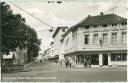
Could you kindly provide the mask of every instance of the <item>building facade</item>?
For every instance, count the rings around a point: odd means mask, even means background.
[[[44,51],[45,59],[47,59],[52,58],[51,53],[51,48],[48,48],[48,49]]]
[[[66,57],[70,57],[73,61],[75,65],[83,65],[84,59],[84,58],[88,61],[90,60],[91,65],[98,66],[122,66],[127,65],[127,19],[124,18],[114,14],[108,14],[104,15],[103,13],[100,13],[100,15],[94,16],[90,16],[90,15],[77,24],[68,29],[63,36],[63,46],[64,51],[63,55]]]
[[[62,37],[64,33],[65,33],[68,28],[69,27],[57,27],[57,28],[54,33],[52,37],[54,41],[55,42],[51,45],[52,47],[52,51],[54,51],[54,53],[53,53],[55,57],[59,57],[59,61],[60,60],[64,58],[63,53],[62,41]]]

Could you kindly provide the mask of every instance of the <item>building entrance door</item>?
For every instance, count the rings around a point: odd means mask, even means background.
[[[106,53],[104,54],[103,55],[103,65],[108,65],[108,54]]]

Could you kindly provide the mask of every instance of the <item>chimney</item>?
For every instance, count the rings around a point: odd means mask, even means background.
[[[91,17],[91,15],[88,15],[88,17]]]
[[[100,15],[104,15],[103,12],[100,12]]]

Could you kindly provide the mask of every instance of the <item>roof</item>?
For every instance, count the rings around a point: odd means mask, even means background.
[[[59,31],[60,29],[65,28],[69,28],[67,27],[57,27],[57,28],[53,34],[52,38],[53,37],[54,38]]]
[[[95,25],[104,24],[111,24],[116,23],[120,23],[124,22],[122,23],[127,22],[127,19],[114,14],[105,14],[107,15],[103,15],[91,16],[90,15],[81,21],[77,24],[71,27],[67,30],[63,36],[64,37],[71,31],[76,28],[79,27],[91,25]]]
[[[84,25],[91,25],[104,24],[109,24],[121,22],[127,22],[127,19],[124,18],[114,14],[109,14],[105,15],[101,15],[95,16],[91,16],[86,19],[82,22],[78,23],[77,25],[81,26]]]
[[[5,54],[3,55],[3,59],[12,59],[13,57],[13,52],[11,52],[7,55]]]

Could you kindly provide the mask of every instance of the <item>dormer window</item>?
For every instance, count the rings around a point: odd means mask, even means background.
[[[117,24],[112,24],[112,26],[117,26]]]
[[[89,26],[85,26],[85,29],[89,29],[91,27]]]
[[[93,28],[97,28],[99,26],[97,25],[93,25]]]
[[[62,29],[62,32],[65,32],[65,29]]]
[[[121,25],[127,25],[127,23],[121,23]]]
[[[108,25],[107,24],[103,24],[102,27],[107,27]]]

